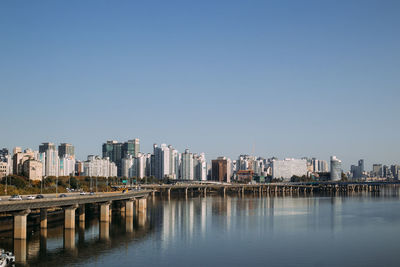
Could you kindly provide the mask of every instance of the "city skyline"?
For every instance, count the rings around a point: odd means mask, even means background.
[[[1,1],[0,6],[0,33],[3,37],[0,46],[0,89],[3,113],[0,135],[1,146],[10,148],[18,146],[35,148],[41,142],[72,143],[77,147],[77,157],[83,159],[89,154],[101,155],[99,144],[110,139],[127,140],[134,136],[141,139],[144,152],[151,151],[153,143],[171,144],[179,150],[204,151],[210,159],[222,156],[234,158],[241,154],[299,158],[306,156],[326,159],[335,154],[342,160],[344,168],[348,169],[360,159],[365,159],[365,166],[371,166],[375,163],[394,164],[400,160],[400,143],[398,139],[400,107],[397,102],[400,96],[399,52],[400,36],[393,33],[400,27],[399,1],[345,1],[339,2],[303,1],[288,5],[279,1],[254,1],[246,4],[239,1],[163,2],[153,3],[122,1],[111,6],[107,1],[88,1],[71,3],[49,2],[42,6],[32,2]]]
[[[132,142],[137,142],[137,146],[133,151],[133,157],[139,153],[143,155],[148,154],[153,154],[154,150],[154,146],[158,147],[157,143],[152,143],[152,149],[147,151],[140,149],[137,151],[138,148],[142,147],[142,142],[140,138],[132,137],[130,139],[125,141],[112,139],[106,140],[101,143],[99,153],[90,153],[81,157],[75,155],[76,147],[74,144],[66,142],[43,142],[37,145],[39,153],[41,147],[50,145],[59,149],[66,146],[72,146],[72,151],[74,158],[78,161],[85,161],[90,156],[109,157],[114,158],[110,155],[107,155],[104,150],[104,145],[112,143],[120,145],[123,153],[122,145]],[[211,165],[212,161],[221,157],[226,157],[233,161],[237,160],[243,156],[249,156],[266,159],[277,158],[278,160],[305,159],[303,158],[322,160],[329,162],[336,155],[330,155],[327,159],[308,155],[304,155],[296,157],[290,156],[278,157],[274,155],[269,155],[246,153],[241,153],[237,155],[228,156],[222,152],[215,157],[211,157],[203,151],[190,152],[198,155],[204,153],[207,157],[207,164]],[[352,168],[361,162],[363,166],[362,170],[374,172],[373,166],[378,165],[384,166],[399,165],[400,161],[386,162],[380,161],[372,162],[369,165],[370,160],[364,158],[360,158],[356,161],[349,164],[349,167],[341,162],[343,161],[340,157],[341,167],[344,172],[352,172]],[[26,149],[36,151],[35,147],[26,147],[20,146],[8,147],[0,146],[0,149],[6,148],[11,155],[16,148],[20,149],[23,151]],[[165,147],[170,147],[179,153],[184,153],[187,151],[185,150],[192,151],[188,146],[184,149],[177,149],[168,143],[160,143],[160,145],[165,145]],[[122,157],[115,162],[124,158],[121,153],[118,157]],[[359,171],[358,175],[361,175],[361,171]],[[140,145],[138,144],[140,139]],[[60,151],[58,151],[59,155]],[[120,165],[120,163],[116,165]]]

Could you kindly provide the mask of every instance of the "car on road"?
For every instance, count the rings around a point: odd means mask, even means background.
[[[94,195],[95,193],[94,192],[90,192],[90,195]]]
[[[22,197],[19,195],[12,195],[9,199],[9,201],[17,201],[22,200]]]
[[[126,193],[126,192],[125,188],[122,192],[122,193]]]
[[[86,192],[82,191],[81,193],[80,191],[80,195],[86,195]]]
[[[63,198],[68,196],[65,194],[61,194],[60,193],[59,198]]]
[[[36,196],[36,199],[43,199],[44,197],[44,196],[40,194]]]
[[[35,198],[36,197],[32,195],[28,195],[30,196],[27,196],[27,200],[34,200]]]

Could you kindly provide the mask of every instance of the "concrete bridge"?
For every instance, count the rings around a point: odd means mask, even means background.
[[[280,183],[258,184],[230,184],[186,183],[155,185],[141,185],[142,188],[150,189],[154,191],[151,193],[155,196],[156,192],[162,195],[165,194],[169,197],[171,192],[182,193],[187,197],[189,193],[193,194],[197,193],[205,196],[209,193],[220,193],[224,195],[233,192],[241,194],[245,194],[246,192],[259,193],[259,194],[266,193],[296,193],[303,192],[307,193],[320,192],[359,192],[363,191],[378,192],[384,183],[371,183],[367,182],[363,183],[340,182],[342,183],[328,182],[315,182],[313,183]]]
[[[51,197],[46,197],[42,199],[9,201],[0,201],[0,212],[10,214],[14,217],[13,234],[15,240],[24,240],[27,236],[27,216],[34,210],[40,211],[40,229],[47,229],[47,209],[62,208],[64,211],[64,228],[75,230],[75,221],[76,210],[78,210],[79,222],[85,222],[85,204],[96,204],[100,206],[100,222],[108,223],[110,220],[110,204],[113,202],[120,202],[120,210],[127,217],[133,217],[135,208],[137,214],[146,216],[147,202],[147,198],[153,190],[141,190],[139,191],[129,191],[126,193],[100,193],[93,195],[81,195],[69,196],[61,198]],[[74,234],[73,230],[70,235]]]

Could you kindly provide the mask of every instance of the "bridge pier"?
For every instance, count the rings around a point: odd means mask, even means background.
[[[79,205],[78,214],[79,212],[79,221],[81,222],[85,222],[85,204],[81,205]]]
[[[185,191],[185,197],[187,200],[188,196],[188,189],[186,186]]]
[[[27,229],[27,216],[30,212],[30,210],[25,210],[14,214],[14,239],[26,239]]]
[[[77,205],[72,205],[74,206],[71,206],[64,208],[64,228],[67,229],[75,229],[75,210],[77,209]]]
[[[40,209],[40,228],[42,229],[46,229],[47,227],[47,209]]]
[[[137,210],[136,208],[138,214],[146,214],[147,208],[147,199],[145,198],[139,198],[141,199],[136,199],[137,206]]]
[[[125,202],[125,213],[126,217],[133,217],[134,214],[133,209],[134,206],[133,205],[134,201],[133,200],[129,200]]]
[[[204,187],[204,197],[208,196],[207,195],[207,187]]]
[[[227,196],[226,195],[226,187],[223,187],[223,197]]]
[[[168,188],[167,191],[167,195],[169,200],[171,193],[171,188]]]
[[[111,202],[100,203],[100,222],[107,222],[107,224],[110,220],[110,206]]]

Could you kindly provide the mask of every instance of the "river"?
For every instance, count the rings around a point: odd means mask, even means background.
[[[188,197],[152,198],[148,200],[147,215],[142,217],[126,218],[114,210],[110,224],[99,223],[96,216],[87,216],[86,224],[77,225],[76,231],[64,230],[62,223],[50,227],[45,231],[35,228],[29,229],[27,241],[13,241],[11,232],[0,234],[0,246],[17,254],[22,261],[16,266],[206,266],[400,266],[400,254],[397,247],[400,239],[400,204],[399,187],[389,187],[383,189],[378,193],[359,192],[348,195],[265,195],[261,196],[250,194],[243,196],[232,195],[224,197],[216,195]]]

